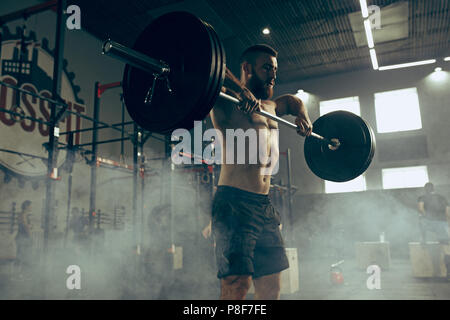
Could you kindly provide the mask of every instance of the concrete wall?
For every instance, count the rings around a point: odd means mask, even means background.
[[[449,63],[441,62],[448,77],[442,82],[433,82],[430,76],[437,65],[433,65],[388,71],[379,72],[371,71],[363,71],[333,75],[326,77],[279,85],[276,88],[276,95],[288,93],[296,93],[299,88],[313,95],[312,101],[307,104],[309,115],[313,122],[319,117],[319,101],[355,96],[359,96],[361,111],[361,115],[374,129],[377,142],[380,146],[391,139],[399,139],[400,143],[397,147],[407,154],[419,147],[405,141],[412,137],[426,136],[428,158],[406,159],[391,161],[379,161],[380,155],[376,152],[372,163],[366,173],[367,186],[369,190],[382,189],[381,169],[385,168],[424,165],[428,166],[429,178],[437,185],[448,185],[450,169],[450,144],[445,141],[450,134],[450,128],[447,123],[450,113],[448,106],[450,95],[448,89],[450,84]],[[423,128],[418,130],[394,133],[377,133],[374,103],[374,93],[412,87],[417,87]],[[299,193],[307,194],[312,193],[320,193],[324,191],[324,183],[312,174],[306,164],[303,153],[303,140],[297,138],[294,132],[281,127],[280,138],[281,149],[291,148],[295,165],[293,175],[294,183],[300,186]],[[281,161],[280,174],[285,174],[285,168]],[[383,154],[383,158],[389,158],[389,155]],[[401,118],[395,120],[402,122]]]
[[[438,192],[450,199],[450,144],[448,140],[450,129],[447,122],[450,117],[449,98],[450,79],[449,74],[450,67],[448,63],[440,62],[448,78],[441,82],[434,82],[431,75],[437,65],[433,65],[381,72],[363,71],[340,74],[286,84],[277,85],[276,95],[291,93],[295,94],[299,88],[311,94],[307,107],[313,123],[319,116],[319,101],[354,96],[359,96],[361,108],[361,116],[369,122],[375,132],[377,143],[377,151],[371,165],[365,174],[368,192],[324,194],[324,181],[312,174],[304,160],[303,139],[299,137],[291,130],[281,127],[280,138],[281,151],[289,147],[292,153],[293,183],[299,187],[294,197],[293,214],[293,228],[296,241],[292,245],[302,248],[314,256],[335,255],[336,259],[355,255],[354,245],[355,241],[377,241],[379,233],[384,231],[391,244],[392,257],[408,256],[407,241],[420,241],[416,208],[417,197],[424,191],[420,188],[389,190],[382,190],[382,168],[388,168],[427,165],[429,178],[435,185]],[[411,87],[416,87],[418,92],[423,129],[418,130],[394,133],[377,133],[374,105],[374,93]],[[286,181],[286,165],[282,158],[278,178]],[[389,152],[405,154],[404,158],[391,159]],[[399,142],[394,149],[385,148],[388,143],[395,140]],[[425,136],[426,146],[415,144]],[[416,157],[416,152],[429,155],[426,157]]]

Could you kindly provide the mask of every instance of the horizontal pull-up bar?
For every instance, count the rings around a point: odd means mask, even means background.
[[[94,143],[97,144],[102,144],[114,142],[124,141],[132,139],[129,137],[125,137],[127,138],[110,139],[110,140],[101,141]],[[92,145],[92,141],[91,143],[77,144],[73,146],[75,147],[90,146]]]
[[[28,157],[40,159],[45,160],[47,160],[47,158],[30,154],[25,153],[21,152],[14,151],[5,149],[0,149],[0,152],[2,152],[14,154],[22,156],[26,156]]]
[[[57,3],[57,0],[54,0],[23,9],[1,16],[0,17],[0,25],[19,19],[24,18],[26,18],[34,14],[36,14],[47,10],[56,7]]]
[[[0,112],[2,112],[10,114],[18,117],[21,120],[15,120],[18,122],[22,120],[23,119],[25,119],[33,121],[47,125],[50,125],[50,123],[43,120],[37,119],[30,116],[25,115],[17,112],[0,107]]]
[[[134,124],[134,121],[130,121],[128,122],[118,123],[107,126],[106,125],[100,126],[96,128],[88,128],[76,130],[69,131],[60,133],[60,135],[64,135],[74,133],[84,132],[89,131],[96,129],[102,129],[112,127],[124,126]]]
[[[97,93],[97,97],[100,98],[101,96],[106,90],[114,88],[121,87],[122,83],[120,81],[118,82],[111,83],[100,85],[99,83]]]

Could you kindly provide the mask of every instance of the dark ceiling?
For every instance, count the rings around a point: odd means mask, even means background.
[[[373,69],[363,29],[363,19],[360,13],[359,0],[192,0],[188,1],[170,0],[133,0],[121,1],[93,0],[75,0],[82,10],[82,28],[103,40],[109,37],[118,42],[131,46],[141,30],[155,18],[164,13],[179,10],[190,11],[214,26],[225,46],[227,55],[227,64],[235,73],[239,53],[251,44],[266,43],[271,45],[279,51],[279,62],[278,83],[361,69]],[[450,0],[412,0],[408,1],[388,0],[368,0],[368,5],[377,5],[381,10],[380,19],[381,29],[374,29],[375,47],[380,66],[444,57],[450,55],[450,16],[449,12]],[[264,27],[270,28],[271,33],[268,37],[261,32]]]

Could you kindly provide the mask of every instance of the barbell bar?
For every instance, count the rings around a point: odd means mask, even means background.
[[[170,73],[170,67],[166,62],[152,58],[148,56],[109,39],[104,42],[102,53],[127,63],[146,72],[153,74],[156,77],[164,77]],[[263,110],[256,110],[253,112],[267,118],[271,119],[288,127],[296,130],[300,129],[297,125],[282,118]],[[319,140],[320,140],[329,145],[332,150],[336,150],[340,144],[338,140],[331,140],[321,136],[316,133],[312,132],[310,136]],[[241,102],[240,100],[221,91],[218,96],[238,106]],[[155,91],[154,81],[153,84],[149,91]],[[146,95],[151,95],[152,92]]]
[[[152,21],[137,38],[132,49],[108,39],[103,45],[103,54],[111,56],[126,62],[122,84],[125,104],[132,119],[144,129],[153,132],[168,134],[177,128],[191,129],[195,120],[203,120],[211,110],[218,98],[225,99],[235,104],[240,104],[240,100],[221,91],[225,77],[226,61],[224,48],[212,26],[188,12],[173,12],[163,15]],[[319,117],[313,124],[314,132],[304,140],[304,153],[307,164],[313,173],[323,179],[338,182],[349,181],[362,174],[369,166],[374,155],[376,142],[373,131],[368,123],[355,114],[344,111],[335,111]],[[297,125],[263,110],[258,110],[254,112],[298,131]]]
[[[282,118],[272,114],[264,110],[255,110],[254,113],[255,113],[278,122],[284,125],[293,129],[298,130],[298,126],[297,125]],[[340,146],[339,142],[336,138],[336,141],[333,141],[322,136],[314,132],[311,132],[310,136],[317,139],[322,141],[332,147],[331,149],[334,150]],[[220,92],[219,95],[220,97],[233,103],[239,106],[240,102],[241,101],[236,98],[226,94],[227,93]]]

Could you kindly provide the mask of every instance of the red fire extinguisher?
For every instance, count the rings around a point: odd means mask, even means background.
[[[330,274],[330,279],[332,284],[335,285],[342,285],[344,282],[343,272],[341,268],[338,266],[340,265],[345,261],[343,260],[331,265]]]

